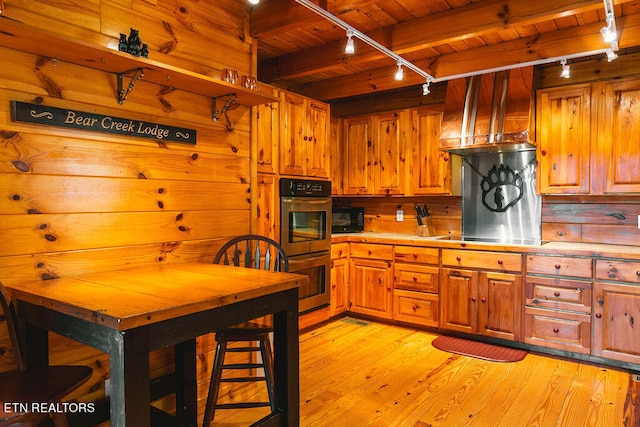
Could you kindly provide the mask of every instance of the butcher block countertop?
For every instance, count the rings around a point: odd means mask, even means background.
[[[450,240],[445,236],[439,236],[421,237],[413,235],[394,233],[364,232],[360,233],[332,234],[332,243],[352,242],[359,243],[369,243],[416,246],[494,251],[501,251],[521,253],[530,253],[554,255],[636,259],[640,261],[640,246],[617,245],[596,243],[548,242],[541,245],[523,245],[496,243],[474,242],[455,240]]]

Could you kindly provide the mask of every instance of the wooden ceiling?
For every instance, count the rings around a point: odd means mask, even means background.
[[[320,0],[318,4],[335,16],[413,63],[437,79],[468,73],[477,73],[497,67],[514,66],[544,59],[575,55],[608,47],[603,41],[600,30],[605,24],[604,0]],[[401,83],[393,78],[397,66],[395,61],[356,39],[355,55],[345,55],[346,36],[344,30],[293,0],[261,0],[260,4],[251,8],[251,34],[258,43],[258,75],[260,81],[317,99],[329,101],[424,83],[424,78],[406,69]],[[621,53],[640,45],[640,2],[629,0],[613,0]]]

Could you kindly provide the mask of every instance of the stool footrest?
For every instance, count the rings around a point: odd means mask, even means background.
[[[262,407],[271,406],[269,402],[238,402],[240,403],[217,404],[215,406],[216,409],[230,409],[243,408]]]
[[[249,382],[266,381],[266,377],[234,377],[232,378],[223,378],[219,381],[224,382]]]

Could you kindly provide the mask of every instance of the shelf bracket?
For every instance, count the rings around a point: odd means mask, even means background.
[[[144,72],[142,68],[137,68],[125,72],[117,74],[117,83],[118,99],[118,103],[121,104],[125,101],[129,94],[133,89],[137,80],[141,80],[144,76]],[[125,89],[123,86],[123,80],[124,76],[133,72],[133,74],[129,83]]]
[[[234,93],[230,94],[212,98],[212,121],[215,122],[224,114],[227,121],[227,126],[231,131],[232,127],[227,115],[227,111],[235,108],[239,105],[238,103],[238,96]],[[219,99],[224,102],[222,109],[218,110],[217,105],[218,98]]]

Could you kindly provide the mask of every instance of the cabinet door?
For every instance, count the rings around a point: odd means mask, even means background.
[[[593,344],[592,351],[593,355],[634,363],[640,363],[640,329],[637,324],[640,320],[640,286],[634,285],[594,282],[594,293]]]
[[[522,333],[522,312],[524,308],[522,297],[522,276],[518,274],[512,274],[489,272],[480,272],[479,289],[478,328],[479,334],[514,341],[520,341]]]
[[[329,105],[312,100],[308,100],[306,133],[303,136],[303,142],[306,142],[306,175],[319,178],[329,178]]]
[[[335,118],[330,118],[330,138],[329,142],[330,162],[330,177],[332,184],[332,195],[343,195],[343,154],[342,127],[342,120]]]
[[[331,277],[330,302],[329,315],[332,316],[345,312],[347,310],[348,294],[348,282],[347,278],[348,272],[348,263],[346,258],[338,258],[331,261]]]
[[[447,329],[461,332],[472,333],[477,333],[478,287],[479,276],[477,271],[444,268],[440,277],[442,278],[440,293],[441,297],[441,327]]]
[[[640,83],[640,79],[623,81],[605,84],[604,120],[599,120],[598,138],[602,151],[601,157],[604,161],[604,191],[608,193],[640,193],[640,131]]]
[[[591,117],[590,86],[583,85],[569,88],[542,90],[538,92],[537,131],[536,135],[539,165],[537,182],[540,194],[586,194],[590,193],[590,187]]]
[[[278,225],[279,212],[278,193],[277,181],[274,175],[268,175],[259,174],[258,178],[256,204],[256,217],[254,233],[268,237],[278,241],[280,240]]]
[[[280,173],[290,175],[305,176],[306,150],[306,141],[304,140],[306,128],[306,107],[305,98],[300,96],[285,92],[283,95],[283,101],[281,106],[282,114],[281,144],[280,149]]]
[[[344,119],[343,136],[344,151],[343,160],[343,190],[345,195],[372,194],[373,188],[373,182],[371,178],[371,165],[373,161],[373,150],[370,138],[370,120],[368,116],[363,116]]]
[[[350,301],[350,310],[354,312],[389,319],[392,317],[392,276],[391,261],[362,259],[358,258],[351,258],[349,287]]]
[[[279,103],[273,103],[260,105],[255,107],[256,115],[256,135],[255,139],[257,147],[257,169],[258,173],[276,173],[278,169],[278,154],[280,130],[280,120]]]
[[[374,130],[373,147],[374,159],[373,166],[375,193],[385,195],[400,195],[405,193],[405,169],[406,161],[405,157],[406,151],[406,129],[408,124],[406,118],[406,112],[382,114],[374,116]]]
[[[451,194],[451,186],[452,168],[450,160],[450,154],[440,149],[440,131],[442,116],[442,112],[429,108],[413,110],[412,117],[413,131],[411,149],[412,155],[410,172],[409,177],[412,194],[416,195]]]

